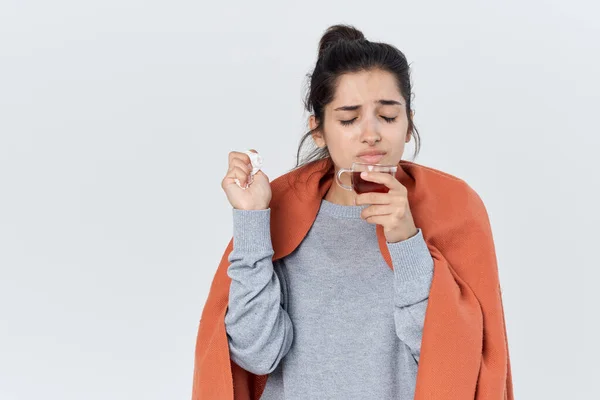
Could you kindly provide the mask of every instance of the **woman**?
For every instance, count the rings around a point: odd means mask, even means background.
[[[452,249],[438,255],[436,246],[425,239],[430,231],[432,242],[438,236],[435,230],[436,212],[418,208],[419,225],[415,222],[409,197],[430,190],[412,183],[429,179],[432,188],[455,183],[460,179],[422,166],[413,174],[417,165],[401,160],[406,144],[414,137],[419,151],[418,133],[413,122],[409,68],[403,53],[388,44],[367,42],[361,32],[350,26],[331,26],[320,40],[319,57],[312,76],[306,103],[310,129],[301,142],[296,169],[272,183],[262,171],[251,177],[252,166],[248,155],[234,150],[229,155],[229,168],[221,184],[233,209],[233,237],[212,286],[223,281],[223,266],[228,277],[227,304],[220,316],[226,334],[233,393],[218,392],[224,387],[200,363],[215,339],[203,331],[204,319],[213,319],[211,293],[203,314],[198,341],[194,397],[261,399],[343,399],[484,398],[513,399],[510,369],[501,304],[494,292],[498,286],[491,240],[484,244],[488,279],[480,287],[476,281],[467,282],[448,264],[453,260]],[[384,185],[387,192],[358,194],[331,183],[333,175],[355,163],[399,165],[398,175],[370,171],[361,178]],[[436,292],[436,305],[428,308],[434,270],[439,277]],[[309,139],[317,149],[301,161],[302,145]],[[419,370],[422,343],[430,346],[427,365]],[[490,342],[483,347],[485,327],[491,330]],[[482,216],[476,199],[472,213]],[[423,335],[424,326],[430,326],[429,339]],[[462,185],[469,198],[479,198]],[[430,174],[431,178],[415,179],[420,174]],[[423,381],[417,391],[417,372]],[[214,389],[200,387],[212,381]],[[424,200],[414,207],[435,203]]]

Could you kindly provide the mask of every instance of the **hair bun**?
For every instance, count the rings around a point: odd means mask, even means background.
[[[361,31],[350,25],[345,25],[339,24],[330,26],[325,32],[321,38],[319,44],[319,51],[318,56],[321,57],[328,47],[338,42],[343,41],[349,41],[365,39],[365,37]]]

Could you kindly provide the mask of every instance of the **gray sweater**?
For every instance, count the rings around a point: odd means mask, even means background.
[[[376,226],[361,219],[360,214],[365,206],[343,206],[323,200],[314,223],[298,248],[288,256],[274,262],[270,231],[270,210],[233,210],[233,249],[229,256],[228,276],[232,279],[225,322],[231,358],[244,369],[259,375],[270,374],[261,400],[298,399],[376,399],[413,400],[423,327],[434,264],[420,229],[415,236],[397,243],[387,243],[394,269],[390,269],[380,253],[376,235]]]

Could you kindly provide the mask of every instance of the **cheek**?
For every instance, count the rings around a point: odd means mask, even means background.
[[[330,148],[339,149],[343,149],[349,147],[356,136],[356,134],[351,127],[336,126],[335,128],[328,131],[328,144]]]
[[[384,141],[386,141],[388,145],[387,146],[390,150],[390,154],[389,152],[390,159],[401,159],[402,156],[407,143],[405,142],[406,138],[406,132],[404,131],[400,132],[397,128],[392,131],[388,131],[384,136]]]
[[[328,140],[327,142],[330,156],[335,164],[340,167],[346,168],[350,168],[353,159],[353,155],[356,151],[355,140],[356,135],[351,132],[349,132],[345,129],[328,130]]]
[[[406,126],[400,124],[394,127],[391,126],[382,133],[383,139],[390,144],[394,148],[402,146],[405,144],[406,135],[407,131],[407,126]]]

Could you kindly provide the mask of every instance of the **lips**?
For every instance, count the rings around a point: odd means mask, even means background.
[[[369,163],[378,163],[385,157],[386,153],[382,151],[374,150],[370,150],[372,151],[367,151],[360,153],[359,153],[358,157],[362,162]]]
[[[368,155],[360,156],[359,158],[362,162],[369,163],[378,163],[386,156],[383,154],[379,154],[377,155]]]

